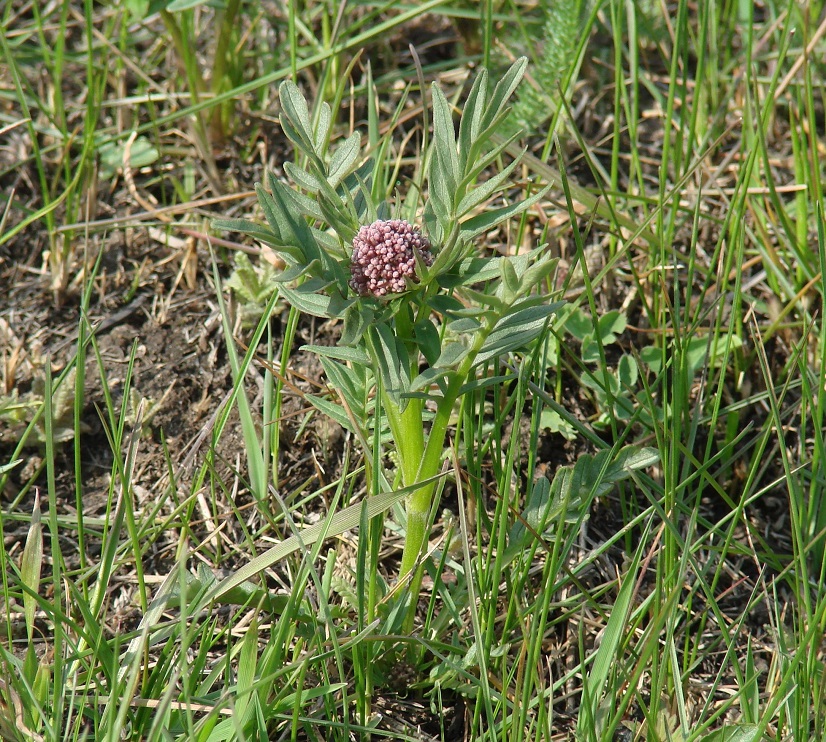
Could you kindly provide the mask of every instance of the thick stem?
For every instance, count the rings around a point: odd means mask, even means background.
[[[400,569],[400,579],[406,577],[415,566],[426,544],[428,521],[437,482],[428,482],[408,496],[406,509],[407,521],[407,531]],[[427,442],[416,464],[417,469],[411,484],[431,479],[438,474],[452,410],[462,383],[461,379],[456,378],[451,381],[444,396],[438,405]],[[418,591],[417,584],[421,577],[420,573],[414,579],[414,594]]]
[[[473,346],[457,370],[450,378],[442,398],[438,404],[427,441],[414,479],[411,483],[419,482],[433,478],[438,474],[452,411],[461,389],[472,370],[475,358],[485,341],[493,325],[489,324],[480,329],[474,340]],[[400,569],[400,579],[406,577],[414,568],[425,546],[427,538],[427,526],[436,483],[430,482],[407,497],[407,531]],[[420,584],[422,573],[420,568],[413,577],[411,584],[411,595],[417,595]],[[397,445],[402,446],[397,439]]]

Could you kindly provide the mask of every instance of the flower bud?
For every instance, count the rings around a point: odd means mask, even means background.
[[[361,228],[353,240],[353,249],[351,261],[351,277],[350,285],[355,292],[362,296],[382,297],[390,294],[403,293],[407,288],[406,277],[416,281],[416,254],[428,267],[433,261],[429,241],[422,233],[405,220],[394,219],[377,221]]]

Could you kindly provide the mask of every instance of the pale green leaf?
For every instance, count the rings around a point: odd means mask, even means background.
[[[328,180],[331,186],[335,187],[345,176],[349,174],[353,166],[359,157],[361,138],[360,133],[356,131],[337,147],[329,165]]]
[[[32,514],[21,561],[21,579],[24,585],[36,595],[39,591],[44,553],[39,491],[35,490]],[[37,598],[25,591],[23,597],[24,613],[28,639],[31,643],[34,630],[34,621],[37,608]]]
[[[543,198],[550,188],[546,187],[527,199],[510,205],[486,211],[463,222],[461,226],[461,235],[463,240],[470,240],[483,233],[489,231],[508,219],[525,211]]]

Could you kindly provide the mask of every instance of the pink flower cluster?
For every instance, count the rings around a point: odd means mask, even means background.
[[[353,241],[350,285],[358,295],[380,297],[391,294],[404,292],[407,288],[405,279],[410,278],[416,282],[416,253],[427,266],[431,265],[433,260],[428,239],[405,220],[394,219],[377,221],[360,229]]]

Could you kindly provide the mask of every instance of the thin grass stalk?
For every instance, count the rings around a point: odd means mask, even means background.
[[[57,499],[52,397],[53,393],[51,370],[51,364],[48,360],[44,366],[45,374],[44,397],[44,422],[47,466],[47,488],[49,508],[48,526],[50,541],[52,594],[53,604],[58,613],[64,613],[63,570],[63,557],[60,542],[60,528],[57,517],[59,504]],[[63,678],[64,668],[65,636],[62,621],[55,615],[52,631],[53,672],[54,678]],[[65,698],[66,688],[63,682],[54,683],[51,705],[56,712],[52,720],[54,725],[51,731],[57,739],[61,736],[62,720],[62,711],[65,706]]]

